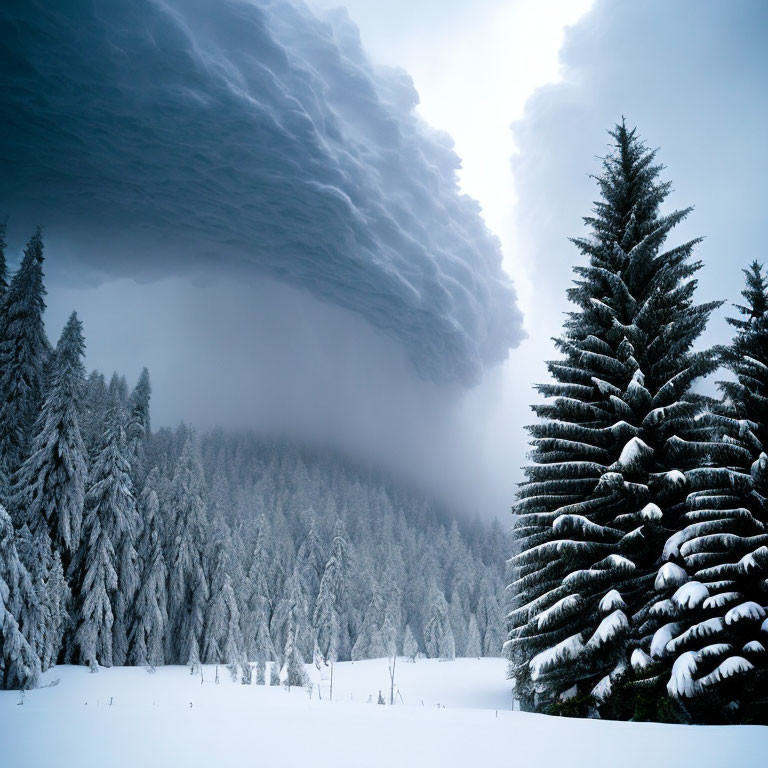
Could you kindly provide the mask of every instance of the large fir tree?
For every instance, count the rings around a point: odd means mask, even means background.
[[[87,467],[85,449],[80,430],[79,415],[84,379],[82,325],[74,312],[66,324],[56,348],[44,403],[35,424],[30,452],[16,476],[14,499],[19,518],[27,524],[33,535],[43,528],[49,533],[54,546],[61,554],[65,569],[79,545],[81,530]]]
[[[136,535],[136,509],[130,475],[130,466],[126,458],[126,445],[123,408],[119,393],[114,391],[100,450],[91,472],[85,503],[85,530],[80,548],[70,567],[70,577],[78,596],[75,639],[79,659],[93,668],[125,663],[128,651],[128,634],[130,627],[132,606],[138,584],[138,566],[134,543]]]
[[[699,487],[691,493],[675,534],[667,541],[662,558],[667,561],[656,577],[656,601],[649,611],[654,632],[650,648],[639,650],[632,659],[635,679],[652,687],[657,679],[674,701],[681,719],[703,722],[765,722],[768,718],[768,663],[766,659],[768,600],[768,457],[765,452],[768,436],[768,289],[761,266],[754,262],[746,273],[745,305],[736,305],[741,317],[727,319],[738,330],[731,345],[719,349],[723,361],[734,375],[734,380],[719,383],[725,399],[719,407],[702,415],[701,420],[712,429],[710,441],[698,444],[699,467],[686,474],[706,480],[706,488]]]
[[[87,469],[85,450],[79,427],[79,415],[84,377],[82,358],[84,347],[81,323],[74,312],[64,327],[50,366],[44,403],[34,425],[29,454],[14,477],[12,499],[16,518],[22,526],[19,535],[19,548],[36,590],[37,597],[28,613],[25,631],[40,657],[43,671],[57,661],[69,620],[71,593],[64,574],[80,543]]]
[[[254,548],[244,587],[245,591],[244,599],[243,632],[247,659],[256,661],[260,670],[265,662],[274,660],[276,655],[269,631],[273,610],[270,587],[270,533],[266,517],[262,514],[259,521]]]
[[[84,577],[80,586],[77,613],[77,627],[75,631],[76,659],[96,670],[99,665],[112,666],[113,652],[114,599],[118,584],[115,563],[115,555],[111,539],[95,512],[86,521],[87,557],[85,561]]]
[[[129,398],[126,431],[128,446],[128,456],[131,466],[134,485],[137,489],[142,489],[148,471],[147,462],[147,444],[151,433],[150,412],[151,387],[148,369],[144,367],[139,379]]]
[[[43,283],[43,243],[39,229],[28,243],[21,263],[4,296],[0,321],[0,469],[8,483],[25,458],[32,429],[42,401],[47,361],[50,353],[50,346],[45,334],[43,321],[45,289]]]
[[[343,521],[337,519],[335,527],[330,556],[323,573],[313,614],[313,626],[319,652],[326,661],[337,659],[339,654],[344,607],[344,602],[348,588],[349,568],[349,546]]]
[[[445,660],[453,660],[456,654],[455,641],[450,621],[448,605],[442,592],[433,579],[429,589],[429,615],[424,631],[425,646],[430,657]]]
[[[41,670],[40,660],[35,650],[22,631],[19,624],[23,605],[34,599],[34,592],[30,578],[16,550],[13,526],[5,508],[0,504],[0,689],[25,689],[35,687]]]
[[[151,487],[146,487],[142,495],[141,506],[143,528],[137,548],[140,555],[142,571],[133,611],[132,625],[130,631],[128,664],[156,666],[164,663],[165,655],[165,640],[168,623],[167,596],[167,568],[164,557],[159,527],[159,502],[157,492]]]
[[[204,538],[206,527],[206,508],[203,496],[203,470],[200,462],[199,449],[194,436],[190,435],[186,440],[176,466],[170,491],[170,503],[175,522],[169,569],[169,608],[168,659],[173,663],[183,663],[196,666],[200,663],[206,607],[209,597],[209,587],[203,563]]]
[[[695,421],[703,399],[690,391],[693,381],[713,371],[717,364],[714,352],[692,350],[715,304],[695,305],[693,298],[700,263],[690,260],[697,239],[664,251],[668,233],[689,214],[690,209],[664,214],[660,211],[671,185],[658,179],[661,171],[653,153],[623,122],[612,131],[613,147],[596,179],[601,197],[586,220],[592,236],[572,241],[589,263],[575,268],[577,279],[567,295],[576,308],[567,316],[563,335],[555,341],[561,357],[547,364],[553,381],[537,388],[547,401],[532,408],[539,419],[530,429],[533,451],[516,507],[513,601],[507,650],[518,696],[524,707],[584,714],[600,702],[620,717],[632,703],[621,696],[631,650],[650,641],[641,617],[654,599],[654,583],[666,540],[677,530],[689,491],[709,480],[685,474],[698,463],[689,441],[699,439],[702,426]],[[710,455],[715,462],[727,461],[732,452],[727,444],[712,447]]]
[[[5,252],[7,246],[6,237],[7,221],[5,221],[0,222],[0,307],[2,305],[8,285],[7,264]]]
[[[98,454],[101,440],[104,430],[104,420],[109,409],[110,401],[107,383],[103,374],[94,369],[88,376],[85,383],[81,424],[81,429],[88,457],[94,461]]]
[[[210,597],[206,610],[202,649],[202,660],[206,663],[226,663],[234,668],[242,665],[244,657],[244,645],[241,628],[239,607],[236,598],[231,575],[232,566],[230,557],[231,535],[230,529],[222,519],[215,522],[209,535],[213,539],[207,558],[210,564],[210,571],[208,579],[210,586]]]

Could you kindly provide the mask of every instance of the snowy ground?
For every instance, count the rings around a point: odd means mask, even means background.
[[[21,695],[17,692],[0,692],[0,764],[5,768],[48,766],[106,767],[193,766],[351,766],[368,768],[510,766],[616,768],[675,766],[681,768],[765,767],[768,750],[768,727],[691,727],[606,722],[547,717],[514,711],[502,660],[459,659],[453,662],[419,661],[415,665],[398,660],[396,679],[400,693],[395,707],[376,705],[380,689],[388,702],[389,680],[387,660],[337,664],[334,673],[334,702],[328,701],[329,680],[321,680],[315,667],[308,667],[315,682],[311,699],[306,691],[233,684],[226,669],[220,667],[218,684],[211,666],[193,677],[185,667],[160,668],[153,674],[138,668],[115,668],[93,674],[79,667],[59,667],[46,673],[43,683],[59,683]]]

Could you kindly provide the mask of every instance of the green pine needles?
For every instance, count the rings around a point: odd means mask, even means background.
[[[591,236],[572,240],[588,263],[575,268],[576,279],[567,296],[574,306],[556,343],[560,358],[548,363],[551,381],[536,387],[546,400],[532,408],[539,419],[530,428],[532,451],[518,495],[509,639],[506,648],[518,698],[525,709],[581,715],[726,723],[753,716],[760,686],[762,643],[768,640],[764,625],[768,558],[765,500],[760,493],[763,471],[768,478],[768,458],[762,452],[768,377],[768,336],[758,338],[768,302],[761,271],[754,266],[746,293],[748,321],[733,321],[740,333],[732,350],[699,350],[694,347],[717,303],[695,304],[696,273],[702,265],[691,257],[699,239],[666,248],[667,236],[691,211],[660,212],[671,185],[662,181],[655,155],[623,121],[610,134],[614,143],[596,180],[601,194],[592,215],[584,218]],[[724,404],[693,392],[693,383],[718,369],[721,358],[734,372],[738,382],[723,383]]]

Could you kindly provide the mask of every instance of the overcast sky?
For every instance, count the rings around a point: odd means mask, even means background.
[[[249,7],[237,2],[96,0],[92,8],[27,0],[9,0],[0,10],[0,70],[8,80],[2,83],[0,210],[8,213],[11,245],[16,252],[38,220],[47,229],[48,329],[55,337],[73,306],[85,321],[89,366],[124,371],[133,381],[146,363],[154,381],[154,423],[245,426],[334,443],[441,494],[469,513],[505,516],[523,462],[532,382],[541,379],[550,336],[558,332],[575,252],[566,237],[578,235],[595,193],[592,181],[609,127],[623,115],[656,147],[675,187],[669,204],[697,208],[675,239],[704,234],[701,298],[737,298],[741,266],[762,255],[761,235],[768,203],[765,185],[768,5],[758,0],[609,2],[479,0],[467,2],[348,0],[346,12],[323,0],[314,0],[313,10],[288,0],[266,0]],[[722,313],[712,324],[708,341],[727,338]]]

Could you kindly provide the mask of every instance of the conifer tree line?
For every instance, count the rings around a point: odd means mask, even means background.
[[[692,209],[662,212],[670,189],[655,155],[623,121],[610,133],[613,142],[596,181],[600,195],[585,223],[590,235],[572,240],[583,259],[567,297],[573,305],[556,344],[558,358],[547,363],[551,380],[537,387],[543,401],[532,407],[538,420],[529,428],[532,451],[516,504],[507,654],[517,696],[525,709],[581,716],[708,723],[768,722],[768,328],[768,284],[764,268],[756,261],[745,270],[746,286],[730,322],[735,334],[730,345],[705,350],[696,343],[718,303],[695,304],[696,274],[703,265],[693,257],[699,239],[669,246],[666,239]],[[726,379],[718,384],[720,396],[704,396],[696,384],[717,370]]]
[[[500,655],[505,634],[501,595],[510,540],[498,522],[459,525],[423,498],[341,458],[294,444],[216,431],[200,437],[189,427],[150,429],[150,376],[145,368],[132,391],[122,376],[84,372],[84,328],[73,312],[54,349],[44,330],[43,240],[39,231],[32,237],[12,278],[7,275],[3,226],[0,235],[0,688],[34,688],[41,673],[58,662],[100,666],[216,663],[229,666],[243,681],[304,683],[304,662],[371,658],[396,654],[452,659],[455,655]]]

